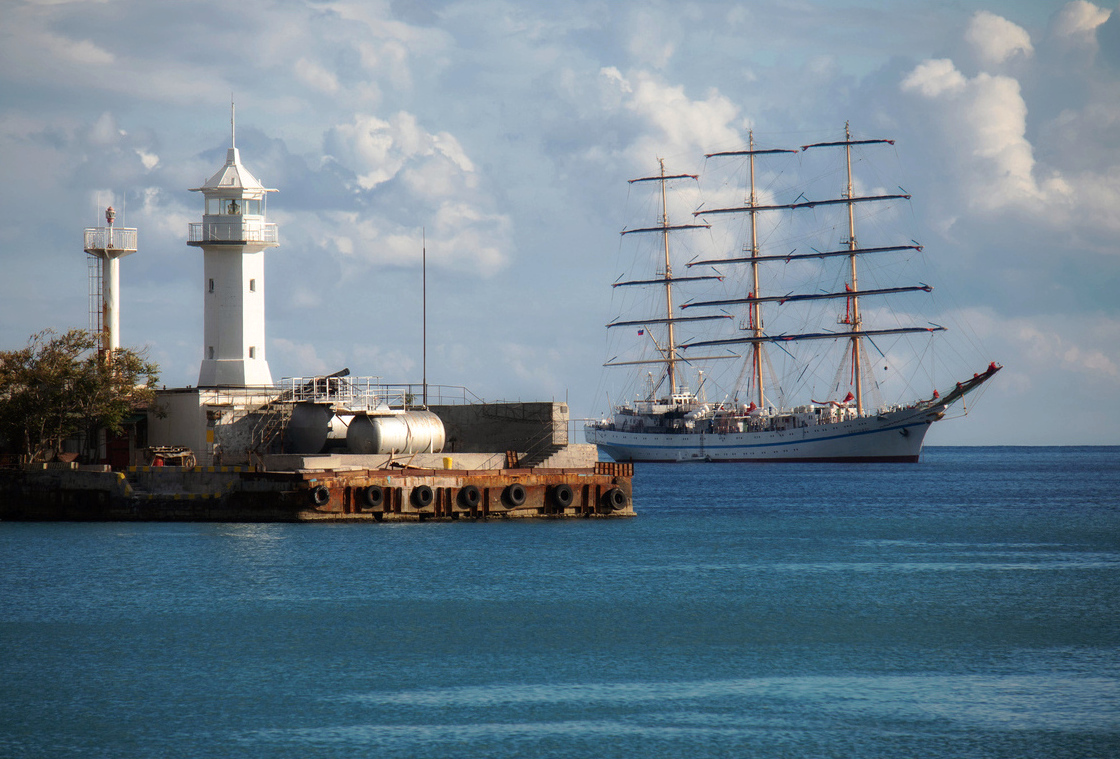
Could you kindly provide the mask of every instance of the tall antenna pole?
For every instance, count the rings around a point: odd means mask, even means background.
[[[235,107],[233,98],[233,94],[231,92],[231,147],[236,149],[235,134]]]
[[[428,388],[426,372],[426,228],[422,228],[422,308],[423,312],[422,321],[422,364],[423,404],[426,409],[428,405]]]

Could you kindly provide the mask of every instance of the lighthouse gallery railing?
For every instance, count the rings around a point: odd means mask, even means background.
[[[257,243],[278,243],[278,231],[276,223],[224,222],[198,222],[189,224],[188,243],[225,242],[238,243],[242,242]]]

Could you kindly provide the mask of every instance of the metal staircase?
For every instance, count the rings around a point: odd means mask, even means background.
[[[252,431],[250,447],[251,452],[259,456],[270,452],[269,449],[286,428],[292,416],[294,404],[287,402],[274,402],[263,405],[256,413],[259,417]]]

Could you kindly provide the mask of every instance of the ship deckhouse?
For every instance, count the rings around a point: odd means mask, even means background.
[[[231,143],[225,164],[203,186],[190,189],[204,196],[203,221],[189,224],[188,245],[201,248],[204,255],[204,351],[198,382],[199,387],[232,386],[267,386],[273,384],[265,350],[264,250],[278,245],[277,225],[266,221],[266,195],[276,189],[266,188],[240,161],[231,119]]]

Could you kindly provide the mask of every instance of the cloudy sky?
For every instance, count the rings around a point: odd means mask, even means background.
[[[953,328],[924,353],[935,363],[914,387],[923,396],[997,360],[1006,367],[964,418],[936,425],[928,444],[1120,444],[1120,15],[1115,4],[1029,0],[772,0],[768,2],[486,0],[199,2],[0,0],[0,349],[20,348],[34,331],[88,326],[88,285],[82,231],[110,201],[139,234],[140,251],[122,262],[122,341],[149,349],[169,387],[195,384],[202,355],[202,253],[184,244],[188,223],[202,217],[197,187],[222,165],[228,144],[230,95],[237,103],[237,142],[244,164],[275,193],[268,203],[283,244],[267,254],[268,359],[275,379],[341,370],[397,382],[421,380],[421,238],[426,235],[428,262],[428,381],[468,387],[485,400],[568,399],[574,417],[599,416],[626,392],[624,378],[600,366],[620,349],[603,325],[621,314],[621,294],[609,286],[635,257],[619,230],[649,221],[644,190],[625,181],[666,168],[703,175],[687,192],[708,208],[742,193],[733,169],[704,160],[704,153],[742,148],[750,129],[764,148],[840,139],[847,120],[857,138],[890,137],[895,147],[858,153],[868,190],[905,188],[914,198],[893,211],[877,244],[920,241],[918,281],[935,283],[933,321]],[[787,177],[815,169],[806,156],[759,174],[777,201],[798,186]],[[715,257],[736,251],[723,230],[691,239],[687,256]]]

